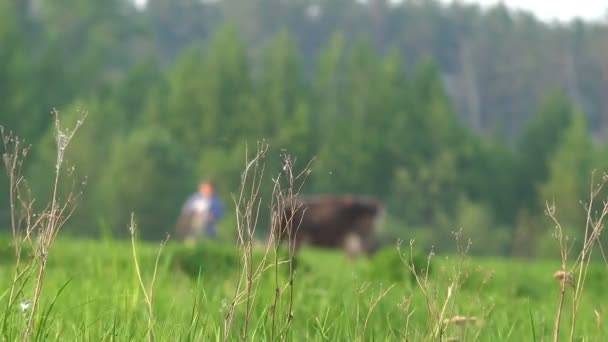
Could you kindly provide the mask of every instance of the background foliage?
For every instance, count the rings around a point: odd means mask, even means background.
[[[157,239],[171,231],[181,204],[202,177],[216,178],[225,204],[232,206],[231,193],[237,192],[247,145],[251,151],[263,139],[273,148],[266,172],[268,180],[279,169],[279,154],[284,148],[297,158],[296,169],[302,169],[313,157],[312,172],[303,190],[307,193],[345,192],[377,195],[386,204],[385,237],[416,238],[420,243],[444,251],[453,247],[452,231],[462,227],[473,240],[472,253],[502,255],[558,255],[550,248],[541,248],[552,230],[543,212],[545,201],[556,201],[560,215],[575,232],[580,231],[583,209],[579,201],[586,198],[592,169],[603,171],[608,164],[605,141],[608,125],[608,25],[601,23],[548,24],[498,5],[485,12],[473,5],[455,4],[444,7],[433,1],[407,2],[393,6],[387,1],[321,0],[301,1],[257,0],[239,1],[152,0],[142,9],[125,0],[0,1],[0,124],[26,138],[34,147],[25,170],[41,204],[49,195],[44,178],[54,156],[50,110],[57,107],[66,121],[76,121],[84,108],[90,114],[68,153],[69,163],[76,165],[75,176],[86,180],[85,193],[69,228],[71,233],[97,236],[103,230],[125,235],[130,211],[135,211],[144,238]],[[233,238],[234,219],[230,217],[222,223],[223,237]],[[0,219],[4,228],[8,218],[7,197],[0,198]],[[6,193],[6,177],[1,176],[0,193]]]

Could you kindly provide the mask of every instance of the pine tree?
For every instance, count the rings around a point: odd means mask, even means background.
[[[0,50],[0,100],[0,114],[1,120],[0,124],[8,130],[12,130],[18,135],[32,142],[37,138],[37,131],[31,129],[37,125],[29,121],[35,119],[30,112],[31,104],[29,103],[33,98],[32,88],[33,84],[31,75],[28,71],[29,61],[21,25],[18,19],[18,9],[15,1],[5,0],[0,0],[0,40],[3,46]]]
[[[402,137],[404,150],[400,164],[395,167],[392,179],[391,203],[395,212],[401,213],[405,221],[414,225],[430,225],[438,229],[442,226],[447,226],[457,210],[460,198],[467,195],[467,184],[462,175],[467,172],[473,159],[470,135],[461,125],[451,107],[434,63],[427,61],[417,67],[411,90],[412,104],[407,114]]]
[[[539,185],[545,183],[549,174],[549,163],[559,144],[572,118],[573,108],[563,93],[558,91],[550,94],[542,101],[538,112],[525,129],[517,142],[517,148],[519,156],[519,166],[518,178],[520,182],[516,185],[520,196],[520,208],[526,207],[534,211],[542,210],[537,191]]]
[[[167,233],[173,233],[180,208],[184,201],[195,189],[197,180],[194,176],[194,163],[188,156],[183,146],[173,140],[162,127],[154,126],[138,128],[126,137],[115,140],[108,162],[101,172],[102,176],[94,190],[100,197],[100,211],[95,213],[94,219],[103,218],[116,234],[122,236],[129,233],[124,227],[128,224],[131,212],[135,213],[135,218],[143,237],[147,239],[164,239]]]
[[[292,158],[297,159],[299,166],[303,167],[307,165],[312,158],[315,147],[315,142],[311,135],[313,122],[309,103],[310,99],[309,92],[302,75],[297,48],[289,32],[284,30],[277,34],[265,49],[259,95],[262,103],[259,120],[265,122],[264,137],[269,139],[270,146],[273,156],[278,156],[278,151],[283,150],[290,154]],[[280,158],[275,158],[273,164],[273,172],[280,170]]]
[[[206,75],[203,66],[204,57],[200,46],[192,46],[181,55],[168,73],[168,80],[167,111],[163,114],[162,120],[168,128],[171,135],[177,140],[189,148],[191,153],[205,141],[206,133],[212,131],[211,127],[216,125],[203,115],[204,103],[206,96],[203,84]],[[208,128],[203,131],[204,126]]]
[[[318,157],[313,170],[314,189],[318,192],[345,191],[338,182],[342,175],[340,170],[335,170],[339,165],[334,152],[336,144],[348,138],[345,132],[349,123],[343,112],[345,107],[345,83],[341,76],[344,72],[345,64],[345,37],[336,31],[329,39],[320,54],[317,69],[317,80],[314,91],[314,108],[313,125],[315,134],[313,141],[318,141],[315,152]]]
[[[560,220],[566,226],[584,227],[585,208],[580,204],[586,202],[589,195],[591,176],[591,168],[592,146],[588,132],[585,115],[578,110],[573,117],[554,153],[548,164],[548,178],[539,188],[540,199],[543,206],[546,201],[550,203],[555,202],[557,215]]]

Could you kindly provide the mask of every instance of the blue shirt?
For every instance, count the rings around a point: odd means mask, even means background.
[[[219,197],[215,195],[209,199],[198,192],[190,196],[184,205],[182,210],[185,211],[196,210],[197,206],[199,205],[199,201],[204,200],[210,200],[208,211],[212,216],[211,220],[207,223],[207,234],[213,236],[216,234],[215,222],[224,217],[225,213],[225,209]]]

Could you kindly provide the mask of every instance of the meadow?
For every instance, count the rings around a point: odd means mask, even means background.
[[[13,206],[12,235],[0,236],[0,332],[2,340],[83,341],[216,341],[224,340],[359,341],[602,341],[608,334],[604,319],[608,306],[605,285],[608,281],[604,251],[599,243],[608,209],[606,201],[597,220],[591,210],[608,177],[593,188],[583,242],[573,250],[566,230],[555,220],[555,250],[561,252],[562,260],[472,257],[469,253],[470,242],[463,241],[461,231],[454,233],[457,254],[434,254],[432,250],[419,249],[414,240],[386,245],[371,257],[351,260],[341,251],[305,247],[298,253],[296,266],[289,250],[282,246],[255,243],[261,183],[260,151],[246,166],[235,205],[237,241],[226,238],[187,244],[170,238],[159,243],[141,239],[133,213],[129,227],[130,240],[107,233],[95,239],[77,238],[60,230],[73,211],[79,193],[61,196],[59,182],[65,148],[74,132],[68,135],[57,134],[58,156],[55,172],[53,196],[45,210],[35,212],[21,183],[20,158],[24,153],[18,142],[4,156],[10,182],[10,202]],[[286,187],[275,181],[273,213],[295,195],[297,180],[287,157],[284,169]],[[547,207],[548,216],[555,218],[555,207]]]
[[[39,340],[118,341],[154,339],[160,341],[256,340],[367,341],[539,341],[552,340],[560,293],[560,282],[551,276],[561,267],[557,261],[475,258],[462,253],[458,255],[433,255],[406,244],[386,247],[371,258],[351,261],[342,252],[309,248],[302,250],[292,279],[287,262],[276,267],[275,261],[287,260],[281,249],[277,255],[273,249],[263,260],[264,248],[252,248],[250,260],[234,243],[209,240],[192,247],[170,239],[158,255],[160,244],[138,241],[133,246],[130,242],[112,239],[90,240],[58,237],[49,256],[34,336]],[[4,237],[0,249],[0,318],[3,340],[20,340],[25,328],[28,310],[27,303],[33,291],[34,277],[25,282],[12,305],[7,305],[14,272],[14,257],[9,237]],[[595,341],[608,336],[608,330],[603,322],[608,303],[604,285],[608,280],[605,264],[591,264],[577,314],[574,340]],[[561,338],[569,338],[572,307],[572,286],[566,286],[560,333]],[[246,272],[249,259],[253,270],[265,260],[267,266],[258,272]],[[413,275],[411,265],[420,266],[418,282]],[[22,261],[27,260],[27,248]]]

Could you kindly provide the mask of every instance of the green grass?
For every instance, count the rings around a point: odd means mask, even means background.
[[[390,248],[374,259],[349,262],[341,253],[308,249],[300,256],[293,292],[293,321],[286,327],[289,298],[287,269],[281,266],[276,277],[273,268],[260,277],[247,332],[251,340],[270,340],[272,333],[272,304],[275,293],[275,280],[279,281],[281,298],[276,313],[276,332],[287,331],[287,340],[342,341],[371,341],[404,340],[407,335],[411,341],[429,340],[431,325],[438,317],[429,317],[425,297],[419,287],[412,281],[405,265],[398,263],[397,249]],[[117,341],[145,339],[148,325],[147,307],[136,274],[129,242],[73,240],[59,238],[52,248],[42,296],[39,319],[47,319],[44,328],[39,330],[40,340]],[[459,273],[461,278],[446,308],[445,319],[455,315],[476,316],[481,320],[463,331],[451,325],[447,328],[443,337],[466,335],[466,340],[493,341],[542,341],[552,337],[560,286],[551,276],[559,267],[558,262],[475,258],[452,256],[434,256],[429,283],[430,300],[442,308],[451,280]],[[166,246],[160,260],[154,295],[155,333],[158,341],[213,341],[223,339],[225,318],[236,289],[239,266],[235,246],[219,242],[192,250],[174,242]],[[604,289],[608,279],[606,265],[592,265],[579,312],[575,337],[591,340],[608,336],[606,325],[598,326],[595,311],[603,315],[608,310],[608,297]],[[0,322],[8,316],[2,339],[13,340],[19,337],[25,326],[25,316],[18,305],[8,310],[6,290],[11,286],[13,264],[4,239],[0,248]],[[149,285],[159,244],[137,243],[144,283]],[[245,303],[237,305],[230,340],[237,340],[245,327]],[[571,310],[570,291],[564,306],[562,336],[568,337]],[[33,278],[28,283],[18,302],[26,300],[32,295]],[[377,304],[370,313],[373,301],[380,297]],[[384,297],[379,296],[390,288]]]

